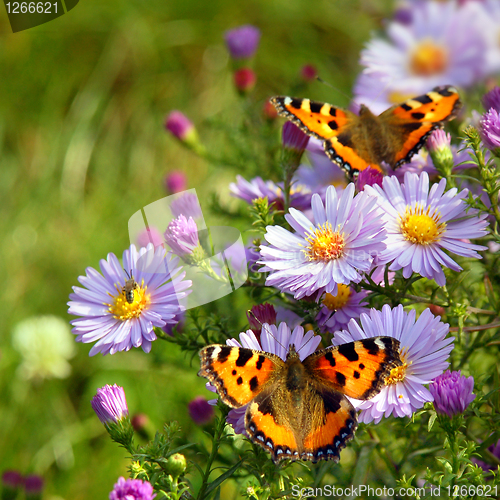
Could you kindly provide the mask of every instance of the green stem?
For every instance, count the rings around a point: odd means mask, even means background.
[[[226,422],[224,416],[220,416],[212,441],[212,449],[208,459],[201,487],[197,496],[197,500],[205,500],[205,492],[208,487],[208,480],[211,472],[211,468],[219,449],[220,441],[226,425]]]

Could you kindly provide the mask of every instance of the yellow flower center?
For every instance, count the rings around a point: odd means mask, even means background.
[[[444,71],[448,64],[448,55],[447,51],[444,47],[437,45],[433,40],[428,39],[421,42],[413,51],[410,57],[410,68],[413,74],[424,76],[428,76],[440,73]]]
[[[333,231],[330,223],[327,222],[318,228],[316,228],[312,234],[308,235],[306,239],[309,244],[307,248],[304,252],[310,261],[319,261],[328,262],[328,261],[340,258],[343,254],[343,249],[345,244],[343,234]]]
[[[391,385],[396,384],[404,380],[406,375],[406,371],[409,365],[406,361],[407,356],[408,352],[405,347],[400,353],[400,358],[403,364],[392,369],[388,377],[384,381],[384,385]],[[402,397],[401,395],[397,397]]]
[[[389,102],[395,104],[399,104],[414,97],[414,94],[412,93],[409,94],[397,91],[393,91],[388,94],[388,98]]]
[[[429,206],[424,213],[423,207],[416,206],[412,208],[407,207],[404,216],[401,216],[400,225],[401,231],[405,239],[413,243],[424,245],[429,245],[439,240],[446,227],[446,223],[439,223],[440,215],[436,210],[431,216]]]
[[[345,306],[348,301],[351,294],[351,291],[348,285],[338,284],[338,292],[336,296],[335,296],[327,292],[322,302],[324,306],[331,310],[338,310]]]
[[[127,299],[126,294],[119,285],[115,285],[117,289],[117,293],[112,304],[104,304],[109,306],[109,312],[117,319],[123,321],[139,317],[144,309],[150,304],[150,294],[147,293],[147,286],[144,286],[144,281],[132,291],[134,299],[130,304]]]

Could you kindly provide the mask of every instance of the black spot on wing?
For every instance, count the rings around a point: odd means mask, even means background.
[[[412,113],[411,114],[412,118],[416,119],[417,120],[421,120],[425,117],[425,113],[419,112],[414,112]]]
[[[237,381],[236,381],[238,385],[241,385],[243,382],[243,380],[241,376],[239,377],[238,377]]]
[[[447,86],[440,86],[436,87],[432,90],[434,91],[445,97],[451,96],[451,95],[455,94],[453,87]]]
[[[340,409],[343,396],[339,393],[332,391],[328,393],[328,397],[323,397],[324,407],[326,413],[336,413]]]
[[[297,99],[293,98],[291,101],[290,106],[296,109],[301,109],[302,104],[303,100],[301,99]]]
[[[325,354],[325,358],[330,364],[333,368],[336,364],[335,359],[332,352],[330,351]]]
[[[310,102],[310,109],[312,113],[319,113],[323,105],[322,103],[316,102]]]
[[[257,370],[261,370],[263,364],[266,358],[262,355],[259,355],[258,360],[256,364],[256,366]]]
[[[236,366],[241,367],[245,366],[248,361],[253,357],[253,352],[249,349],[240,348],[239,355],[236,361]]]
[[[233,376],[237,375],[237,371],[233,369],[232,372],[232,374]]]
[[[342,387],[344,387],[346,384],[346,379],[345,375],[340,372],[336,372],[335,376],[336,376],[337,383]]]
[[[362,371],[365,367],[366,366],[362,363],[361,364],[360,362],[359,367]]]
[[[409,105],[405,103],[401,104],[400,107],[404,109],[406,111],[411,111],[413,108]]]
[[[342,133],[337,136],[337,138],[338,142],[342,145],[349,148],[354,149],[354,145],[352,141],[352,135],[351,133],[345,134],[347,133]]]
[[[355,379],[359,379],[360,377],[360,372],[356,371],[355,369],[353,375]]]
[[[336,121],[335,120],[331,120],[333,121],[328,122],[328,126],[333,130],[337,130],[338,129],[338,125]]]
[[[232,348],[233,347],[228,346],[224,346],[222,347],[221,347],[217,357],[217,361],[221,363],[225,363],[227,360],[231,352]]]
[[[253,393],[258,387],[258,380],[257,376],[255,376],[250,379],[249,384],[250,389]]]
[[[376,343],[374,339],[369,338],[367,339],[363,339],[361,340],[363,347],[367,350],[370,355],[376,355],[380,350],[379,346]]]
[[[431,98],[427,95],[422,95],[411,99],[413,100],[421,103],[422,104],[428,104],[433,102],[432,98]]]
[[[334,117],[336,116],[337,112],[336,108],[332,107],[330,107],[329,114]]]
[[[353,342],[350,343],[344,344],[343,344],[338,347],[338,352],[343,356],[349,361],[355,361],[359,360],[359,356],[356,351]]]

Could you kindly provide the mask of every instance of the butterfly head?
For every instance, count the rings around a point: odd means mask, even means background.
[[[290,360],[299,359],[299,353],[297,352],[294,344],[292,344],[289,346],[289,350],[287,354],[287,361]]]

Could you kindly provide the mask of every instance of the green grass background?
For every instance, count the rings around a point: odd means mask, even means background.
[[[240,2],[225,0],[137,0],[97,2],[82,0],[70,13],[44,25],[12,35],[5,11],[0,7],[0,299],[0,472],[9,469],[41,474],[46,479],[45,499],[73,499],[106,498],[118,476],[127,474],[126,452],[111,442],[88,403],[100,385],[116,383],[125,387],[131,413],[146,412],[154,428],[161,429],[163,422],[178,419],[188,440],[202,440],[202,433],[188,417],[186,405],[196,394],[205,394],[204,382],[196,376],[198,366],[173,346],[156,341],[149,356],[139,350],[103,357],[88,358],[89,345],[78,344],[69,379],[26,382],[16,374],[20,358],[11,345],[12,325],[31,315],[56,314],[69,321],[66,304],[72,287],[87,266],[98,267],[98,261],[112,251],[120,257],[129,244],[127,223],[130,216],[142,207],[164,196],[163,177],[172,169],[185,171],[191,188],[197,188],[208,225],[229,222],[211,215],[204,201],[213,190],[219,194],[223,203],[232,203],[227,187],[237,174],[267,176],[267,167],[241,154],[233,167],[207,163],[188,151],[163,130],[164,117],[171,109],[180,109],[193,120],[205,145],[215,154],[226,155],[233,139],[245,142],[245,137],[233,138],[228,131],[241,125],[247,108],[258,114],[268,96],[296,91],[296,95],[347,105],[358,67],[359,50],[390,12],[393,2],[365,0],[268,0]],[[255,91],[244,101],[233,89],[230,64],[223,41],[223,31],[249,22],[262,30],[261,44],[253,64],[258,79]],[[341,91],[317,83],[301,84],[299,74],[303,64],[315,64],[321,77]],[[244,310],[252,305],[243,291],[233,297],[239,308],[226,312],[242,328]],[[280,125],[270,130],[278,142]]]

